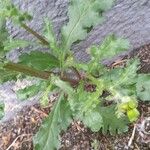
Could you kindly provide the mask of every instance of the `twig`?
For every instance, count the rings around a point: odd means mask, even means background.
[[[135,144],[135,148],[136,146],[137,150],[141,150],[140,149],[136,143]]]
[[[49,117],[47,116],[49,115],[44,112],[40,110],[35,108],[36,107],[32,107],[31,109],[41,114],[45,117]]]
[[[135,134],[136,129],[136,125],[135,123],[134,128],[132,134],[128,143],[128,147],[130,147],[133,141]]]
[[[114,67],[121,64],[122,63],[126,62],[128,60],[126,59],[122,60],[119,60],[113,63],[112,66],[113,67]]]
[[[10,150],[10,149],[20,137],[29,136],[30,135],[31,136],[33,134],[23,134],[21,135],[20,135],[17,137],[15,139],[9,146],[6,150]]]

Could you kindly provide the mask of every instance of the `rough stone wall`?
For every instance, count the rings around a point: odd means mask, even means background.
[[[117,1],[114,7],[109,11],[105,14],[106,18],[105,22],[101,25],[97,26],[89,35],[86,39],[86,40],[77,45],[74,45],[73,47],[75,54],[78,58],[82,60],[86,60],[88,57],[84,50],[93,44],[99,44],[104,38],[105,37],[111,33],[115,33],[118,36],[126,38],[130,41],[131,45],[131,49],[135,49],[143,45],[150,43],[150,0],[117,0]],[[33,14],[34,19],[33,20],[29,25],[35,29],[40,32],[42,31],[43,23],[43,19],[46,17],[50,18],[53,21],[58,38],[60,34],[60,29],[62,26],[67,20],[67,9],[69,0],[23,0],[25,1],[19,0],[13,0],[15,4],[16,4],[20,7],[19,8],[23,10],[28,11],[32,14]],[[22,30],[18,30],[17,28],[12,28],[11,24],[7,24],[13,37],[28,38],[33,38],[24,31]]]

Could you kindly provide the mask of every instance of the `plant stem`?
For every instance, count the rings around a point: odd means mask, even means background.
[[[38,33],[25,24],[23,23],[21,23],[21,27],[25,29],[27,31],[33,35],[39,40],[40,40],[43,45],[45,45],[49,46],[49,42],[42,36]]]
[[[30,67],[24,65],[13,63],[6,63],[8,64],[4,65],[4,68],[7,69],[14,71],[21,72],[19,73],[24,73],[26,75],[37,77],[39,78],[48,80],[51,74],[51,72],[47,72],[34,69]]]
[[[53,74],[54,74],[58,76],[64,81],[66,81],[73,85],[78,84],[80,82],[81,78],[79,72],[77,74],[77,70],[72,70],[76,72],[74,72],[74,77],[75,75],[78,79],[79,80],[75,80],[73,76],[71,78],[67,72],[66,72],[62,75],[61,76],[61,71],[57,73],[53,72],[41,71],[27,66],[20,64],[10,62],[8,63],[7,64],[3,66],[3,68],[14,71],[25,74],[26,75],[32,76],[43,79],[48,80],[52,73]]]

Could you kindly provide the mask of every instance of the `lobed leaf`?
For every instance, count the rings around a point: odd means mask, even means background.
[[[11,18],[13,22],[18,24],[22,23],[22,22],[27,20],[31,20],[33,18],[26,12],[22,12],[13,4],[11,0],[0,0],[0,16],[1,16],[6,19],[7,18]]]
[[[13,49],[20,48],[24,48],[30,45],[32,43],[30,42],[25,40],[17,39],[11,39],[9,40],[4,42],[4,49],[5,51],[9,51]]]
[[[145,101],[150,101],[150,74],[139,74],[137,79],[136,90],[138,98],[140,98],[140,100]]]
[[[115,114],[116,112],[115,107],[113,104],[112,106],[102,107],[100,107],[100,110],[99,110],[103,120],[102,132],[105,134],[107,134],[109,130],[110,134],[112,134],[113,135],[117,133],[119,134],[124,132],[128,131],[128,122],[127,118],[122,116],[121,118],[118,118],[116,114]]]
[[[5,52],[4,51],[4,43],[7,39],[8,35],[8,33],[6,29],[6,22],[4,18],[2,17],[0,17],[0,58],[4,57]]]
[[[116,88],[121,86],[123,87],[135,84],[137,79],[137,72],[139,67],[139,63],[140,63],[138,59],[131,59],[130,61],[129,59],[125,67],[119,67],[114,69],[108,70],[109,71],[105,72],[104,77],[103,75],[104,80],[109,82],[109,84],[112,84],[114,88],[115,86]]]
[[[93,132],[97,132],[102,128],[103,124],[103,119],[101,115],[98,111],[90,111],[92,112],[87,112],[83,118],[83,120],[82,120],[84,124],[85,125],[90,128]]]
[[[108,59],[119,54],[119,53],[128,49],[129,48],[129,44],[128,40],[120,38],[118,38],[114,35],[109,35],[111,36],[108,36],[105,40],[100,46],[98,49],[97,53],[101,60],[104,59],[108,58],[106,59]]]
[[[103,45],[97,46],[93,46],[90,48],[91,60],[88,65],[88,71],[94,75],[98,75],[99,76],[105,69],[104,65],[100,63],[103,59],[108,59],[114,56],[119,54],[119,53],[128,49],[129,48],[129,44],[127,40],[120,38],[118,38],[113,35],[109,36],[108,36],[102,44]]]
[[[38,92],[42,90],[40,85],[33,85],[29,86],[23,89],[21,89],[16,92],[17,96],[20,100],[25,100],[31,97],[32,97],[38,93]]]
[[[55,57],[52,55],[48,53],[45,53],[37,51],[33,51],[29,54],[22,54],[19,58],[19,63],[22,64],[26,65],[30,67],[32,67],[39,70],[49,70],[55,67],[59,67],[59,60]]]
[[[0,83],[2,83],[6,82],[10,80],[16,80],[17,78],[18,73],[11,71],[3,69],[0,69]]]
[[[69,50],[72,44],[77,41],[79,40],[83,40],[87,35],[88,29],[91,29],[89,28],[93,27],[103,21],[103,18],[102,13],[107,10],[111,7],[114,1],[114,0],[75,0],[71,0],[68,11],[69,21],[67,25],[62,28],[62,34],[63,40],[64,50]]]
[[[59,133],[60,135],[61,130],[66,130],[67,128],[70,124],[72,120],[71,116],[72,114],[68,103],[65,99],[64,101],[63,92],[56,102],[52,111],[49,115],[49,117],[45,120],[43,124],[40,128],[38,132],[34,138],[34,142],[35,148],[37,150],[54,150],[59,148],[60,144],[59,137]]]
[[[45,36],[48,40],[50,44],[50,48],[52,49],[52,53],[56,55],[57,57],[59,53],[59,50],[56,37],[54,32],[52,22],[46,19],[45,22],[45,29],[44,34]]]

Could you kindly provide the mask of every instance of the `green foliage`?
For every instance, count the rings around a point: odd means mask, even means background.
[[[97,132],[102,128],[103,124],[103,119],[101,115],[98,111],[90,111],[92,112],[87,112],[83,118],[83,120],[82,120],[85,126],[89,127],[93,132]]]
[[[3,83],[10,80],[16,80],[17,78],[18,73],[7,70],[3,69],[0,69],[0,83]]]
[[[0,104],[0,118],[1,120],[4,115],[4,105],[1,101]]]
[[[13,4],[12,4],[11,0],[0,0],[0,10],[1,8],[0,12],[0,16],[6,18],[12,19],[13,22],[19,24],[27,20],[31,20],[33,18],[26,12],[22,12]]]
[[[125,117],[118,118],[116,114],[115,106],[113,104],[112,106],[102,107],[100,107],[100,113],[103,119],[103,121],[102,132],[106,134],[109,130],[111,134],[122,133],[128,131],[128,119]]]
[[[93,27],[103,21],[103,18],[102,13],[111,7],[114,1],[115,0],[86,0],[88,1],[82,0],[71,0],[68,11],[69,21],[66,26],[65,25],[62,29],[63,43],[64,50],[69,50],[71,45],[75,42],[79,40],[84,40],[87,35],[87,31],[89,28]]]
[[[108,59],[119,54],[119,53],[128,49],[129,48],[129,44],[127,40],[119,38],[117,38],[113,35],[109,35],[111,36],[108,36],[104,42],[99,46],[93,46],[90,48],[91,60],[88,65],[89,71],[91,73],[96,76],[102,74],[102,70],[104,69],[102,64],[98,63],[102,60],[107,58]]]
[[[107,134],[107,131],[110,131],[111,134],[120,133],[127,131],[127,126],[128,122],[126,117],[118,118],[116,114],[114,113],[116,112],[114,104],[113,106],[103,107],[97,107],[100,105],[100,101],[99,97],[101,92],[98,89],[97,91],[93,93],[89,93],[84,90],[83,88],[83,84],[80,84],[80,85],[76,92],[66,83],[56,78],[54,82],[55,84],[56,85],[61,88],[64,92],[68,94],[68,100],[70,104],[71,110],[72,108],[74,118],[77,119],[82,120],[84,124],[88,127],[93,131],[96,132],[100,130],[102,128],[103,133]],[[102,89],[105,87],[102,85],[102,81],[100,82],[97,81],[97,85],[100,85],[99,88]]]
[[[100,143],[97,139],[94,139],[92,143],[91,144],[93,150],[99,150],[101,144]]]
[[[59,99],[55,103],[51,112],[39,130],[34,139],[34,145],[36,150],[51,150],[58,149],[60,145],[59,136],[62,130],[66,130],[73,119],[82,121],[86,127],[90,128],[94,132],[102,131],[105,134],[109,132],[111,134],[121,133],[127,131],[129,122],[133,122],[137,120],[139,115],[138,109],[138,98],[145,101],[150,99],[149,90],[150,92],[150,75],[141,74],[137,74],[140,62],[137,58],[129,60],[124,66],[120,66],[116,68],[110,69],[105,66],[100,62],[105,59],[110,58],[129,48],[129,44],[127,40],[111,35],[105,39],[103,43],[99,46],[94,45],[88,49],[91,59],[88,63],[79,63],[74,57],[71,51],[71,47],[73,43],[78,42],[86,38],[87,35],[95,26],[103,21],[103,12],[109,9],[112,5],[114,0],[70,0],[68,15],[69,21],[61,30],[62,41],[57,41],[51,21],[45,20],[44,36],[42,36],[30,28],[25,23],[26,20],[30,20],[31,16],[26,13],[22,12],[8,0],[0,1],[0,53],[0,83],[16,79],[19,73],[41,78],[37,83],[18,91],[17,94],[20,99],[24,100],[33,96],[40,92],[43,92],[43,96],[41,100],[42,107],[48,105],[48,96],[50,91],[56,89],[59,95]],[[29,45],[35,46],[37,43],[32,43],[24,40],[16,39],[12,39],[8,40],[8,34],[5,26],[5,22],[7,18],[11,19],[37,38],[40,42],[39,44],[46,46],[50,49],[49,53],[45,52],[33,51],[28,54],[22,54],[19,58],[19,65],[8,61],[5,56],[6,52],[12,49],[19,47],[23,48]],[[0,104],[0,118],[3,113],[3,105]]]
[[[59,62],[57,58],[52,55],[48,53],[45,53],[37,51],[33,51],[29,54],[22,54],[19,58],[20,61],[18,62],[21,64],[23,64],[36,69],[41,70],[46,70],[51,71],[49,70],[55,67],[59,67]]]
[[[5,54],[4,47],[4,43],[7,39],[8,35],[8,33],[5,26],[6,23],[5,18],[0,17],[0,58],[3,58]]]
[[[59,56],[59,53],[60,49],[59,49],[55,34],[53,28],[52,22],[47,19],[45,21],[45,27],[44,34],[45,36],[48,40],[50,44],[51,52],[53,55],[58,56]]]
[[[41,89],[40,85],[32,85],[30,86],[29,86],[23,89],[18,90],[16,94],[17,94],[17,97],[21,100],[25,100],[29,98],[34,96],[35,95],[40,91],[41,91],[40,87]]]
[[[32,44],[31,43],[31,42],[19,39],[14,39],[16,40],[11,39],[9,40],[8,40],[3,43],[4,45],[4,49],[5,51],[9,51],[17,48],[24,48]]]
[[[136,86],[136,90],[138,98],[139,98],[144,101],[150,101],[150,75],[148,74],[140,74],[138,77]]]
[[[137,105],[138,107],[136,99],[132,97],[126,97],[128,96],[122,98],[122,100],[123,102],[118,105],[118,112],[117,112],[120,117],[124,114],[121,113],[127,113],[128,118],[130,122],[133,122],[137,120],[139,116],[139,111],[137,109]]]
[[[126,66],[124,67],[120,67],[110,70],[105,74],[106,78],[108,77],[109,80],[115,89],[116,86],[116,88],[121,86],[122,87],[129,87],[127,86],[132,85],[136,83],[137,75],[137,71],[139,67],[139,60],[137,59],[130,59],[132,60],[128,60]]]
[[[66,130],[67,128],[70,124],[72,120],[70,107],[69,106],[67,102],[64,98],[62,93],[59,98],[56,102],[54,107],[48,118],[45,120],[38,133],[34,138],[34,142],[35,148],[37,150],[51,150],[58,149],[60,145],[59,136],[59,135],[62,130]]]

